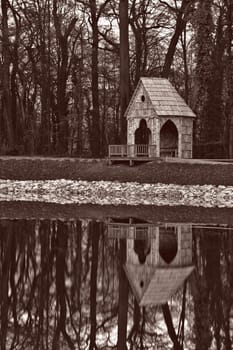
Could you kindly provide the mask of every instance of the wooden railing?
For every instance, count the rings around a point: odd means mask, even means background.
[[[161,148],[160,151],[160,157],[176,157],[178,156],[178,152],[177,148]]]
[[[156,157],[156,145],[140,144],[134,144],[132,145],[109,145],[109,157],[116,157],[125,158],[129,157],[134,158],[139,157],[143,157],[147,158]],[[160,157],[176,157],[178,156],[178,152],[177,148],[161,148],[160,151]]]
[[[124,238],[128,236],[129,231],[129,227],[125,225],[108,224],[108,232],[109,238]]]
[[[108,237],[111,238],[123,238],[142,239],[155,237],[156,233],[155,228],[155,226],[151,224],[126,224],[120,223],[122,224],[113,223],[109,223],[111,224],[107,224]]]
[[[126,157],[128,154],[128,145],[109,145],[109,157],[113,156],[122,157]]]
[[[156,145],[139,144],[135,144],[133,145],[109,145],[109,157],[155,157],[156,155]]]

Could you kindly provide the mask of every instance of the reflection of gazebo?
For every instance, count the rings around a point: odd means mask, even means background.
[[[183,284],[193,270],[192,261],[192,229],[191,225],[177,224],[159,227],[152,224],[140,223],[115,223],[108,224],[108,233],[117,237],[117,229],[120,238],[126,238],[127,242],[127,257],[125,267],[125,271],[132,290],[140,306],[165,304]],[[137,233],[137,228],[141,229],[143,224],[145,230]]]
[[[193,266],[181,267],[171,267],[159,268],[151,267],[133,266],[129,264],[126,264],[125,271],[129,281],[132,290],[140,306],[161,305],[166,303],[177,291],[181,287],[185,281],[190,275],[194,268]]]
[[[127,145],[109,145],[109,157],[111,161],[118,157],[122,159],[131,159],[139,157],[150,158],[167,156],[171,157],[192,158],[192,148],[193,120],[196,116],[168,80],[163,78],[156,78],[142,77],[139,81],[126,111],[125,116],[127,119]]]

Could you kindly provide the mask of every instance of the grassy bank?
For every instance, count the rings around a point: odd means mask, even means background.
[[[198,224],[202,223],[211,225],[214,224],[224,224],[233,227],[233,220],[232,209],[228,208],[211,208],[179,206],[175,207],[165,206],[125,206],[127,205],[111,206],[85,205],[69,204],[65,205],[53,203],[27,202],[0,202],[0,219],[32,219],[30,220],[42,219],[46,220],[53,219],[61,219],[65,220],[76,219],[74,220],[80,219],[105,220],[110,217],[115,218],[124,218],[135,217],[142,220],[157,224],[164,223],[194,223]]]
[[[228,185],[233,185],[233,164],[215,163],[204,163],[200,162],[192,163],[182,161],[168,162],[160,160],[136,165],[130,168],[128,164],[115,164],[108,166],[106,160],[81,159],[69,158],[10,157],[9,157],[0,157],[0,179],[29,180],[49,180],[58,179],[87,180],[91,181],[98,180],[118,181],[122,182],[135,181],[141,183],[158,183],[191,184],[199,184]]]

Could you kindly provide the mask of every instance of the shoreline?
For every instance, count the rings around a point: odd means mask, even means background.
[[[64,205],[55,203],[27,202],[0,202],[0,219],[3,220],[59,220],[73,220],[84,219],[102,221],[107,220],[109,217],[122,219],[131,217],[140,219],[148,222],[157,224],[170,223],[183,223],[204,224],[217,225],[221,224],[233,226],[233,220],[232,209],[228,208],[213,208],[191,207],[178,206],[174,207],[166,206],[128,206],[124,205],[114,206],[85,205],[69,204]]]
[[[233,164],[229,163],[211,161],[174,159],[167,160],[161,159],[145,163],[137,164],[132,167],[125,163],[120,163],[111,165],[107,165],[107,159],[54,158],[40,157],[15,157],[0,157],[0,179],[5,180],[48,180],[65,179],[69,180],[102,181],[133,182],[154,184],[159,183],[167,184],[190,185],[216,185],[233,186]]]

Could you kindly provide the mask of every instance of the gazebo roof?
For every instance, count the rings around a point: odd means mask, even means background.
[[[189,117],[193,118],[197,116],[194,113],[184,100],[169,81],[168,79],[163,78],[159,78],[141,77],[135,90],[125,114],[126,117],[141,85],[142,84],[157,115],[160,116],[178,116]]]
[[[125,264],[125,271],[130,284],[132,290],[140,306],[158,305],[162,305],[166,303],[177,291],[183,284],[188,277],[192,272],[194,270],[194,266],[176,267],[160,268],[156,267],[148,266],[148,271],[145,271],[144,275],[146,280],[144,286],[140,287],[136,278],[137,274],[137,268],[141,269],[142,266],[131,264]]]

